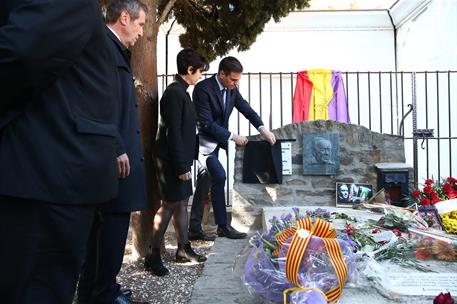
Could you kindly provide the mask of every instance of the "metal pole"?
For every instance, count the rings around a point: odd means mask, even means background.
[[[175,22],[176,22],[176,19],[174,19],[171,24],[170,27],[167,32],[165,38],[165,84],[167,87],[168,83],[168,38],[171,31]]]
[[[418,186],[418,155],[417,136],[415,135],[417,130],[417,117],[416,96],[416,73],[412,72],[411,78],[412,90],[413,118],[412,116],[413,130],[413,153],[414,181],[414,186],[417,190]]]

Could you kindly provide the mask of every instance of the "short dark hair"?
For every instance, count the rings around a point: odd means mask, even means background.
[[[177,64],[178,74],[182,75],[186,75],[189,67],[192,67],[193,71],[192,75],[199,69],[203,69],[203,71],[207,71],[209,68],[209,64],[206,58],[198,52],[192,48],[184,48],[178,53],[177,58]]]
[[[130,16],[132,21],[138,19],[141,9],[146,13],[148,12],[148,8],[145,4],[138,0],[110,0],[107,6],[105,22],[109,24],[114,23],[117,21],[121,14],[124,10],[128,12]]]
[[[243,67],[241,63],[237,58],[230,56],[223,58],[220,63],[219,66],[218,72],[224,71],[224,74],[229,74],[232,72],[238,73],[242,73],[243,69]]]

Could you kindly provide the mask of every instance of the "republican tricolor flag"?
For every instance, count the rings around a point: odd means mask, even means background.
[[[340,72],[336,71],[320,69],[314,69],[310,70],[298,72],[293,102],[293,116],[292,120],[294,123],[306,120],[332,120],[346,123],[350,123],[347,101],[344,88],[344,84]]]

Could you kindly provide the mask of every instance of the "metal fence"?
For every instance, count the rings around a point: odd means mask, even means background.
[[[444,178],[457,173],[456,145],[457,135],[457,119],[453,118],[457,110],[457,71],[425,71],[423,72],[342,72],[351,122],[377,132],[403,136],[405,140],[405,150],[406,162],[414,168],[416,185],[427,178]],[[244,73],[239,89],[241,93],[271,130],[292,123],[293,97],[297,72],[279,73],[259,73]],[[235,110],[229,121],[230,130],[243,135],[251,135],[259,133]],[[226,164],[227,176],[227,190],[231,189],[234,146],[230,147],[227,159],[223,154],[221,161]],[[162,92],[173,79],[173,75],[159,75],[159,86]]]

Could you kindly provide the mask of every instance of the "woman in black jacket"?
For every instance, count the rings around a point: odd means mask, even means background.
[[[187,207],[189,198],[192,194],[192,180],[191,167],[198,150],[198,143],[196,139],[196,112],[190,96],[187,92],[189,85],[195,85],[200,78],[203,72],[208,70],[209,64],[203,56],[191,48],[185,48],[178,53],[177,58],[178,73],[173,83],[168,86],[163,95],[160,102],[160,111],[161,119],[155,143],[156,154],[154,159],[156,175],[158,179],[159,190],[162,203],[154,218],[152,240],[152,252],[146,257],[145,268],[158,276],[166,275],[169,271],[162,263],[160,255],[160,245],[169,222],[172,216],[178,244],[176,255],[176,262],[187,262],[191,261],[200,262],[206,261],[206,257],[196,254],[192,249],[188,240],[188,222]]]

